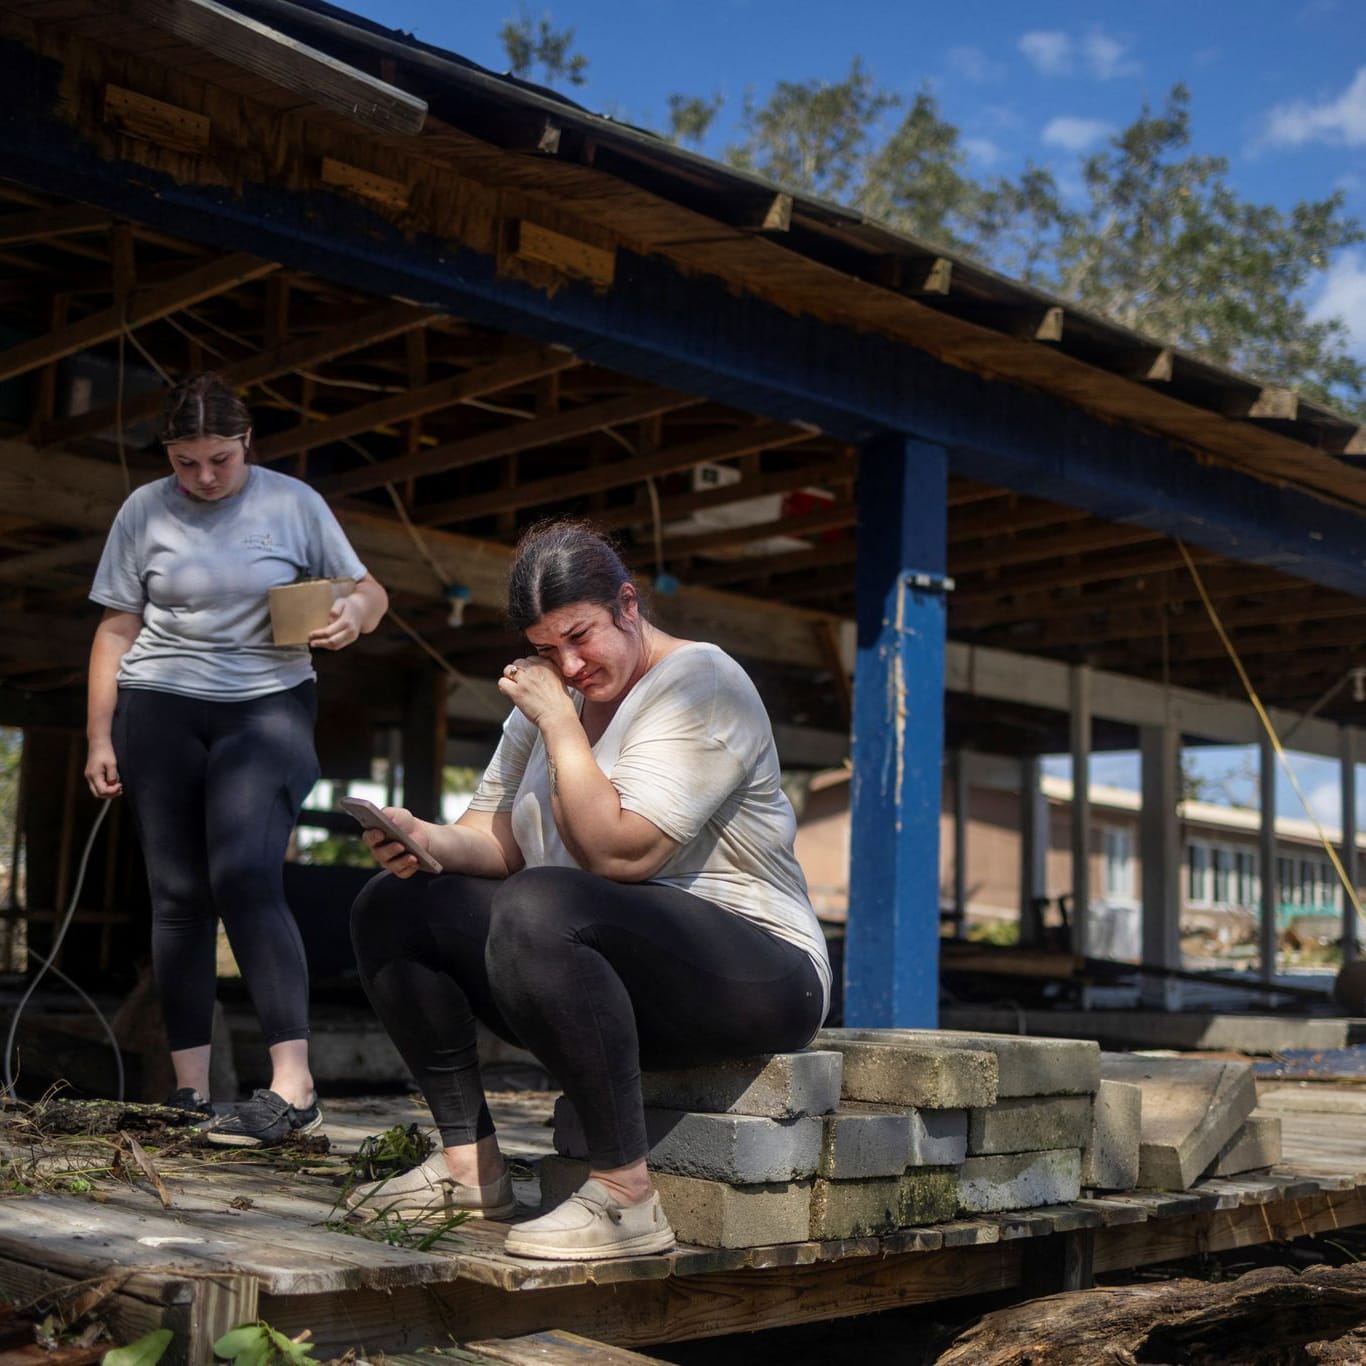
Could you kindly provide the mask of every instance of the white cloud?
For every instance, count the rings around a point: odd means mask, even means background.
[[[1326,781],[1306,791],[1307,802],[1314,815],[1322,825],[1336,828],[1341,826],[1341,781]]]
[[[1003,79],[1006,73],[1004,65],[989,58],[982,49],[971,46],[958,46],[949,51],[946,59],[949,69],[971,83],[982,84],[997,82]]]
[[[1366,65],[1358,69],[1352,82],[1341,94],[1315,103],[1305,100],[1291,101],[1275,106],[1267,116],[1265,140],[1273,145],[1298,146],[1310,141],[1318,141],[1356,146],[1366,145]]]
[[[1078,40],[1059,30],[1037,30],[1022,34],[1017,43],[1018,49],[1040,74],[1048,76],[1067,76],[1080,68],[1096,80],[1105,81],[1139,74],[1142,65],[1130,57],[1131,44],[1099,28],[1093,28]]]
[[[1096,79],[1104,81],[1137,74],[1141,69],[1140,64],[1128,58],[1129,44],[1097,29],[1088,33],[1081,45],[1087,67]]]
[[[1346,323],[1352,335],[1353,351],[1366,360],[1366,255],[1355,250],[1343,253],[1328,271],[1322,290],[1309,309],[1310,320],[1318,321],[1338,317]]]
[[[1071,38],[1061,31],[1031,31],[1021,36],[1017,45],[1019,50],[1041,74],[1053,76],[1070,74],[1073,64],[1073,47]]]
[[[1101,120],[1070,116],[1058,116],[1049,121],[1040,135],[1045,144],[1076,152],[1082,151],[1113,132],[1113,125]]]
[[[984,166],[994,165],[1001,157],[1001,150],[997,144],[989,138],[981,137],[965,137],[962,141],[962,147],[970,158]]]

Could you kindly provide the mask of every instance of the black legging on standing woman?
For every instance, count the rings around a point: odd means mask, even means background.
[[[555,1076],[581,1117],[594,1167],[610,1171],[647,1155],[639,1070],[701,1065],[746,1054],[794,1050],[807,1044],[822,1022],[823,986],[807,953],[734,914],[672,886],[617,883],[575,868],[539,867],[496,880],[453,874],[400,880],[383,873],[368,883],[352,910],[352,933],[362,980],[376,1012],[420,1085],[447,1146],[471,1143],[494,1132],[478,1072],[475,1019],[506,1040],[529,1049]]]
[[[153,965],[172,1052],[210,1044],[215,991],[217,922],[220,917],[259,1017],[266,1045],[308,1038],[308,973],[301,937],[283,893],[283,860],[295,819],[319,771],[313,740],[316,711],[315,684],[310,680],[289,690],[242,702],[212,702],[148,689],[120,688],[111,734],[124,791],[132,812],[147,868],[153,915]]]

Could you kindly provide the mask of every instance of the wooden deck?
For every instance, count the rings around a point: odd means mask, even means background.
[[[334,1101],[324,1105],[333,1153],[298,1170],[266,1159],[231,1160],[195,1154],[151,1155],[170,1205],[165,1207],[151,1179],[134,1168],[132,1180],[96,1179],[93,1193],[21,1194],[0,1201],[0,1291],[23,1300],[67,1285],[116,1283],[107,1301],[111,1324],[129,1338],[163,1324],[177,1329],[182,1361],[209,1362],[211,1342],[226,1329],[259,1317],[290,1335],[309,1329],[320,1359],[351,1349],[390,1353],[562,1329],[623,1348],[836,1318],[890,1307],[1023,1286],[1036,1293],[1087,1284],[1091,1274],[1366,1223],[1366,1128],[1359,1115],[1285,1114],[1285,1165],[1254,1178],[1209,1180],[1185,1194],[1128,1193],[1021,1213],[968,1219],[885,1237],[729,1251],[683,1247],[667,1255],[567,1264],[512,1259],[503,1252],[506,1223],[466,1223],[440,1251],[393,1247],[330,1229],[346,1155],[368,1134],[428,1116],[418,1102],[402,1099]],[[548,1093],[510,1093],[491,1098],[507,1152],[530,1163],[550,1150]],[[539,1200],[535,1178],[516,1183],[528,1217]],[[30,1163],[35,1153],[10,1146],[6,1155]]]

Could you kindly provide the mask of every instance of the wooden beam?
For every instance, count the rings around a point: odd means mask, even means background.
[[[686,555],[711,553],[733,549],[750,543],[776,537],[801,537],[847,528],[857,521],[857,511],[852,502],[832,502],[830,506],[819,508],[800,516],[690,535],[665,536],[663,542],[665,558],[672,559]],[[654,552],[652,546],[645,546],[627,556],[628,563],[635,565],[652,563]]]
[[[270,462],[416,416],[452,406],[534,380],[578,364],[572,353],[547,348],[534,350],[407,391],[355,407],[322,421],[302,423],[257,443],[258,459]],[[408,459],[424,459],[421,454],[376,464],[373,470],[387,469]],[[366,487],[377,487],[395,475],[372,477]],[[332,483],[341,484],[347,476],[336,476]],[[329,487],[328,493],[337,493],[337,487]]]
[[[127,300],[126,311],[115,305],[76,322],[0,352],[0,382],[115,337],[125,324],[132,329],[170,314],[242,284],[264,277],[278,268],[279,264],[240,254],[215,259],[197,267],[164,284],[139,289]]]
[[[467,466],[587,434],[593,430],[700,403],[700,398],[664,390],[646,389],[617,399],[592,404],[541,420],[513,423],[495,430],[441,445],[414,455],[404,456],[320,480],[318,487],[330,497],[372,489],[389,480],[421,477]],[[433,524],[464,519],[463,500],[423,508],[420,520]]]
[[[409,190],[405,183],[325,155],[321,160],[319,178],[323,184],[345,190],[361,198],[373,201],[391,210],[404,211],[409,205]]]
[[[48,571],[84,561],[91,562],[98,560],[107,539],[106,533],[83,537],[0,559],[0,583],[23,583]]]
[[[678,520],[696,511],[721,507],[755,498],[794,492],[807,487],[821,488],[830,485],[852,484],[857,474],[857,461],[846,456],[835,460],[819,462],[785,471],[742,479],[736,483],[694,493],[675,495],[661,500],[661,517],[665,522]],[[647,500],[634,505],[603,509],[594,513],[594,522],[605,529],[647,525],[653,520],[653,512]]]
[[[793,196],[786,192],[777,192],[757,199],[746,200],[737,205],[734,212],[725,215],[726,220],[736,227],[757,232],[786,233],[790,228],[793,205]]]
[[[71,204],[0,215],[0,246],[12,246],[36,241],[44,242],[54,238],[92,233],[107,230],[112,221],[109,213],[79,204]]]
[[[950,543],[960,543],[990,537],[1004,536],[1051,526],[1062,526],[1093,520],[1093,514],[1086,510],[1025,498],[1012,498],[1008,506],[1001,509],[990,509],[973,514],[950,514],[948,530]]]
[[[1259,389],[1235,391],[1224,395],[1219,409],[1225,416],[1257,420],[1272,420],[1295,421],[1298,415],[1299,397],[1294,390],[1278,386],[1266,386]]]
[[[1059,306],[1029,306],[1005,307],[993,305],[960,304],[944,311],[964,321],[1020,339],[1047,342],[1059,342],[1063,336],[1064,310]]]
[[[508,254],[515,258],[551,267],[564,275],[587,280],[600,289],[611,285],[615,275],[616,252],[614,248],[604,248],[525,220],[513,220],[508,226]]]
[[[951,258],[932,255],[913,255],[909,256],[891,256],[882,258],[877,274],[877,282],[887,288],[909,296],[930,295],[947,295],[951,292],[953,263]]]
[[[853,562],[858,554],[853,538],[836,544],[804,550],[786,552],[766,557],[745,558],[691,570],[688,575],[689,586],[728,586],[786,574],[822,571]]]
[[[1084,527],[1070,533],[1051,536],[1033,536],[971,552],[957,551],[950,554],[949,569],[954,576],[997,570],[1008,567],[1052,560],[1154,541],[1169,542],[1163,533],[1127,524],[1100,524]]]
[[[211,0],[125,0],[134,16],[275,84],[296,93],[374,131],[409,136],[422,132],[428,110],[425,101]]]
[[[248,387],[303,368],[310,367],[434,322],[439,316],[410,304],[389,302],[321,333],[275,344],[242,360],[219,367],[219,373],[233,386]],[[41,435],[42,445],[57,445],[112,428],[117,420],[116,408],[112,406],[45,425]],[[157,414],[163,399],[161,392],[126,397],[122,408],[125,426],[132,426]]]
[[[1123,377],[1142,382],[1167,382],[1173,378],[1173,351],[1169,348],[1141,347],[1102,364],[1104,368]]]
[[[212,135],[211,121],[204,115],[110,83],[104,90],[104,120],[127,136],[162,147],[195,155],[207,152]]]
[[[695,442],[671,447],[647,456],[640,456],[523,483],[514,490],[494,490],[422,509],[420,520],[434,524],[466,520],[514,507],[531,507],[578,497],[722,459],[733,458],[755,451],[790,445],[809,438],[810,432],[784,424],[757,424]]]
[[[1185,562],[1174,542],[1165,541],[1158,545],[1118,555],[1099,553],[1085,557],[1074,565],[1031,567],[1014,570],[991,589],[975,578],[965,581],[960,576],[969,572],[958,569],[950,560],[950,567],[959,583],[955,594],[961,593],[966,598],[976,598],[993,591],[999,594],[1068,587],[1128,578],[1180,568]],[[1193,559],[1200,565],[1218,557],[1212,552],[1189,547]]]

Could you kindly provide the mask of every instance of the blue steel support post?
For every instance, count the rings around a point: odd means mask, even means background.
[[[858,646],[854,685],[851,867],[846,949],[844,1020],[847,1025],[871,1027],[934,1027],[938,1016],[939,860],[945,631],[947,451],[941,446],[896,435],[871,441],[861,451],[858,497],[859,537],[857,576]]]

